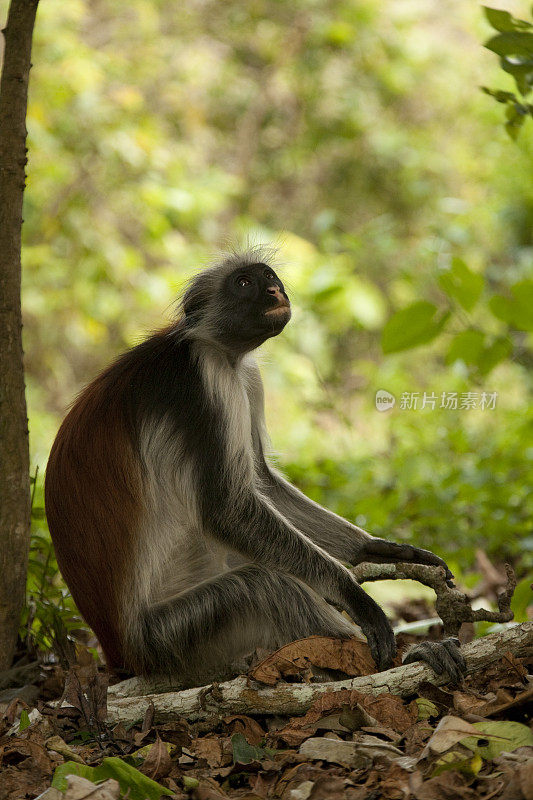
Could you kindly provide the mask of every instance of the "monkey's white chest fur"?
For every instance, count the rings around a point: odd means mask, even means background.
[[[198,509],[197,470],[191,460],[184,442],[177,433],[173,420],[146,422],[141,435],[141,449],[145,472],[145,507],[143,517],[139,522],[143,529],[138,550],[135,593],[147,603],[161,602],[226,570],[229,550],[207,534]],[[209,400],[221,410],[220,431],[226,469],[232,469],[231,484],[245,488],[255,482],[252,440],[252,416],[253,394],[259,374],[255,361],[247,356],[235,367],[223,355],[198,349],[198,362],[202,383]]]

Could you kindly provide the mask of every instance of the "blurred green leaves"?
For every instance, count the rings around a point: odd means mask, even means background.
[[[526,279],[510,285],[509,296],[496,294],[484,299],[479,317],[482,321],[482,327],[473,325],[471,315],[465,316],[464,312],[473,312],[483,295],[484,283],[483,276],[472,271],[462,258],[453,257],[449,265],[438,274],[437,283],[446,296],[446,302],[441,304],[440,310],[436,305],[422,300],[416,302],[392,315],[384,326],[382,334],[382,347],[385,354],[413,348],[432,341],[447,327],[464,328],[454,333],[447,347],[446,362],[450,364],[460,361],[468,368],[473,376],[486,376],[501,362],[512,355],[514,349],[524,349],[523,337],[517,334],[521,331],[533,331],[533,281]],[[498,320],[506,323],[504,330],[495,331],[494,320],[490,320],[490,312]]]
[[[449,312],[440,315],[436,306],[426,301],[418,301],[395,313],[388,321],[383,329],[382,340],[383,353],[392,353],[426,344],[436,338],[445,325],[449,317]]]
[[[533,25],[528,22],[514,17],[507,11],[484,7],[485,16],[490,25],[499,32],[485,43],[485,47],[500,56],[500,65],[502,69],[513,77],[518,91],[524,99],[528,96],[533,86]],[[533,116],[533,105],[518,99],[514,93],[482,87],[485,92],[493,97],[496,101],[505,105],[507,121],[505,127],[511,137],[515,140],[527,116]]]
[[[473,272],[461,258],[453,256],[450,268],[444,271],[439,275],[438,282],[443,291],[452,299],[456,301],[467,311],[471,311],[479,299],[482,291],[484,282],[482,276]]]
[[[512,327],[516,328],[523,331],[533,331],[533,280],[524,280],[510,286],[510,297],[506,297],[501,295],[497,295],[491,298],[489,305],[495,316],[507,323]]]

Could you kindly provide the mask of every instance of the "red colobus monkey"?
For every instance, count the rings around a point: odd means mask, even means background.
[[[428,551],[379,539],[308,499],[272,468],[266,459],[262,380],[251,352],[270,337],[280,334],[292,315],[284,286],[262,251],[234,255],[196,276],[184,294],[181,318],[120,357],[82,392],[59,430],[47,467],[45,490],[47,515],[60,569],[80,610],[99,638],[109,666],[143,674],[168,674],[189,685],[257,647],[271,648],[313,634],[346,637],[358,632],[332,605],[345,610],[366,636],[378,669],[390,667],[395,651],[394,634],[383,611],[358,584],[344,563],[405,561],[446,567],[442,560]],[[415,648],[408,659],[422,658],[456,679],[465,664],[453,640]]]

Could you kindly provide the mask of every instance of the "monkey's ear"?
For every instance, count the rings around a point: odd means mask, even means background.
[[[196,316],[201,310],[203,303],[199,297],[188,297],[189,293],[183,297],[182,306],[183,312],[186,318],[190,320]]]
[[[183,297],[182,304],[182,309],[185,316],[188,321],[195,321],[204,308],[209,298],[209,283],[204,275],[196,276],[188,287]]]

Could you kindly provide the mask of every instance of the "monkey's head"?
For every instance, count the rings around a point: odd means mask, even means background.
[[[257,260],[257,252],[248,254],[230,257],[222,264],[204,271],[194,278],[184,296],[183,305],[186,327],[192,337],[208,340],[238,355],[256,348],[267,339],[280,333],[291,317],[290,303],[282,282],[272,267],[264,261]]]

